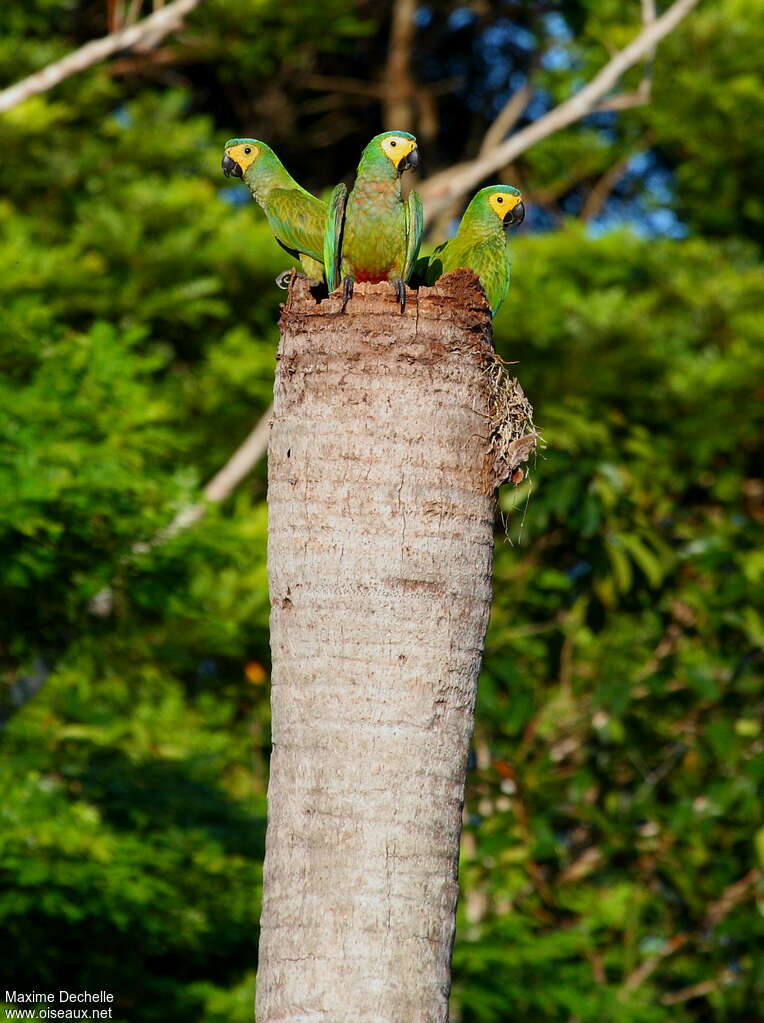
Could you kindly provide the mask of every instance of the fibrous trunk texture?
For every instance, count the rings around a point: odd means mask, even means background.
[[[491,345],[488,307],[472,273],[456,272],[433,288],[410,293],[407,314],[401,316],[391,285],[360,285],[343,315],[334,295],[318,303],[302,281],[293,286],[283,316],[269,456],[269,571],[271,603],[273,745],[256,1011],[258,1023],[439,1023],[447,1020],[463,794],[477,680],[490,605],[496,459],[491,448]]]

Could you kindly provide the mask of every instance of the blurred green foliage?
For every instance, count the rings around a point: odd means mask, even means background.
[[[386,56],[390,7],[339,0],[292,5],[260,0],[209,0],[161,50],[162,60],[131,54],[77,77],[0,117],[0,669],[3,673],[0,773],[0,929],[5,937],[0,989],[113,989],[120,1019],[241,1023],[251,1019],[269,744],[265,488],[263,467],[193,528],[138,556],[131,547],[156,535],[224,462],[270,403],[283,256],[245,192],[219,176],[220,144],[233,134],[261,134],[279,146],[296,175],[319,191],[349,172],[381,115],[376,89]],[[549,1023],[756,1023],[764,1001],[760,872],[764,866],[763,603],[764,264],[761,255],[762,95],[758,68],[763,4],[726,0],[702,6],[658,52],[651,105],[588,119],[529,151],[512,170],[545,232],[515,237],[513,290],[495,325],[498,350],[517,366],[546,442],[525,482],[502,492],[493,613],[479,698],[474,767],[469,783],[453,1002],[453,1020],[482,1023],[534,1017]],[[540,4],[432,4],[419,10],[415,68],[431,121],[421,125],[429,171],[472,155],[497,108],[541,58],[533,119],[634,34],[636,13],[619,4],[580,2],[546,13]],[[11,81],[105,30],[104,9],[70,0],[4,3],[0,16],[0,79]],[[589,228],[573,220],[602,174],[619,159],[629,166]],[[99,618],[90,602],[108,584],[114,591],[114,613]]]

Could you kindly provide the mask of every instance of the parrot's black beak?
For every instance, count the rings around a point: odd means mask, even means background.
[[[243,178],[243,173],[240,165],[225,153],[222,160],[222,172],[227,177],[234,176],[232,177]]]
[[[503,223],[505,227],[512,225],[519,225],[524,221],[525,215],[525,210],[523,202],[519,202],[516,206],[505,215],[503,219]]]
[[[412,169],[416,169],[420,163],[420,157],[418,149],[415,147],[411,152],[401,159],[398,165],[398,170],[400,174],[407,170]]]

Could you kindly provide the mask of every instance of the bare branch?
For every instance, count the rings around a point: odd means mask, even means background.
[[[110,34],[114,32],[120,27],[119,23],[118,0],[107,0],[107,27]]]
[[[513,127],[527,106],[533,92],[530,75],[528,80],[510,96],[507,102],[489,128],[484,137],[480,151],[480,156],[497,147]]]
[[[133,73],[139,70],[145,73],[151,69],[158,69],[178,62],[178,48],[169,45],[145,52],[140,50],[121,58],[117,58],[109,64],[109,73],[114,77]]]
[[[579,881],[597,869],[601,864],[604,858],[601,850],[596,847],[589,847],[572,863],[561,873],[558,880],[560,884],[565,884]]]
[[[6,112],[30,97],[45,92],[69,77],[84,70],[118,52],[140,47],[148,44],[155,45],[168,33],[178,27],[184,17],[203,0],[175,0],[168,5],[160,8],[143,20],[104,37],[90,42],[56,62],[0,92],[0,113]]]
[[[620,158],[595,182],[586,199],[581,214],[582,220],[589,221],[595,218],[601,211],[615,187],[623,176],[628,167],[630,156]]]
[[[254,467],[267,450],[271,418],[273,409],[271,405],[244,441],[204,488],[202,500],[185,507],[178,512],[170,524],[162,530],[149,542],[136,542],[131,548],[131,556],[140,555],[160,546],[186,528],[196,523],[204,516],[208,504],[223,502]],[[21,676],[10,686],[7,705],[0,707],[0,731],[14,714],[40,691],[52,671],[43,660],[38,658],[34,663],[31,671]],[[100,617],[107,617],[112,613],[114,605],[114,594],[111,586],[105,586],[90,600],[89,611]]]
[[[211,503],[220,503],[229,497],[242,480],[248,475],[263,456],[267,449],[271,418],[273,410],[271,405],[247,437],[224,465],[207,484],[203,491],[203,499],[182,509],[176,515],[170,524],[162,530],[148,543],[133,545],[133,553],[140,554],[159,546],[202,518],[206,511],[206,506]]]
[[[131,553],[124,561],[128,561],[134,556],[144,554],[162,545],[182,531],[202,519],[209,504],[223,502],[250,472],[267,450],[273,408],[270,406],[250,433],[225,464],[205,486],[202,499],[181,509],[169,524],[161,530],[149,541],[137,541],[132,545]],[[89,611],[99,617],[107,617],[113,612],[114,596],[111,586],[105,586],[90,600]]]
[[[437,105],[434,93],[431,88],[419,85],[415,94],[417,116],[416,123],[417,133],[420,138],[431,140],[437,137],[440,124]]]
[[[464,194],[479,183],[488,175],[509,163],[533,145],[593,112],[601,100],[615,85],[624,73],[650,53],[663,38],[668,35],[700,0],[675,0],[674,4],[658,19],[644,28],[630,44],[616,54],[595,76],[590,82],[570,98],[490,151],[471,161],[459,164],[428,179],[418,188],[423,197],[429,204],[428,215],[431,219],[452,199]]]
[[[710,994],[721,986],[735,980],[735,974],[730,968],[723,968],[716,977],[706,980],[672,993],[665,995],[661,998],[661,1005],[672,1005],[677,1004]]]
[[[522,114],[534,92],[529,80],[511,95],[506,103],[488,129],[483,139],[479,153],[481,155],[491,150],[504,139]],[[463,211],[463,202],[461,197],[456,197],[442,207],[436,219],[427,221],[427,237],[444,238],[449,224]],[[434,131],[430,137],[434,137]]]
[[[636,91],[629,93],[620,93],[604,101],[595,108],[595,112],[599,113],[629,109],[644,105],[649,102],[651,95],[651,87],[649,79],[643,79]]]
[[[748,898],[753,897],[755,888],[762,876],[762,871],[757,868],[753,868],[743,877],[726,888],[719,899],[709,905],[706,914],[704,923],[707,928],[711,929],[716,926],[739,904]]]
[[[415,24],[416,0],[395,0],[393,8],[387,63],[384,78],[383,109],[383,122],[387,130],[402,129],[411,130],[413,126],[413,116],[415,89],[411,71],[411,56],[415,35]]]
[[[642,0],[642,25],[647,29],[650,25],[654,25],[658,15],[656,8],[656,0]],[[656,46],[647,53],[647,72],[653,71],[653,64],[656,54]]]
[[[678,934],[668,940],[661,950],[641,963],[625,980],[620,990],[621,999],[628,993],[636,989],[649,977],[665,958],[669,957],[685,945],[688,939],[685,934]]]
[[[126,4],[126,14],[124,20],[124,25],[131,25],[136,24],[139,19],[140,10],[142,5],[142,0],[130,0],[130,2]]]
[[[655,52],[655,46],[646,54],[646,64],[643,77],[637,89],[631,93],[618,94],[599,104],[596,108],[596,112],[617,111],[645,105],[650,101],[652,92],[652,77]],[[641,0],[643,26],[648,27],[656,21],[656,13],[654,0]]]
[[[753,868],[743,877],[726,888],[719,899],[709,905],[705,915],[704,927],[708,929],[713,928],[739,904],[747,898],[753,895],[755,887],[761,878],[763,872],[757,868]],[[687,943],[689,937],[685,934],[678,934],[668,940],[659,952],[645,960],[626,978],[620,990],[620,997],[636,989],[651,975],[664,959],[672,955]],[[708,994],[731,979],[730,971],[723,971],[717,977],[666,995],[661,1000],[662,1004],[675,1004]]]

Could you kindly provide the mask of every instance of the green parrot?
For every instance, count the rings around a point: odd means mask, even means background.
[[[245,138],[233,138],[225,144],[222,168],[224,175],[242,178],[265,213],[276,240],[293,258],[298,258],[312,285],[319,283],[324,279],[323,256],[323,241],[327,212],[326,203],[309,193],[292,178],[271,148],[260,140]],[[283,289],[295,271],[290,270],[279,275],[277,282]]]
[[[472,269],[479,278],[494,317],[506,297],[510,281],[510,265],[506,244],[505,230],[512,224],[522,224],[525,214],[521,193],[515,188],[507,185],[491,185],[480,190],[469,203],[454,237],[436,248],[432,254],[419,260],[416,267],[416,275],[424,284],[432,285],[442,275],[459,268]]]
[[[355,281],[392,281],[403,312],[406,304],[406,286],[417,258],[423,231],[423,209],[421,199],[414,191],[404,201],[401,189],[401,175],[406,169],[418,167],[419,157],[416,138],[407,132],[387,131],[374,137],[363,151],[354,186],[349,196],[345,185],[339,184],[330,198],[323,253],[327,284],[331,292],[343,281],[343,310],[351,298]]]

